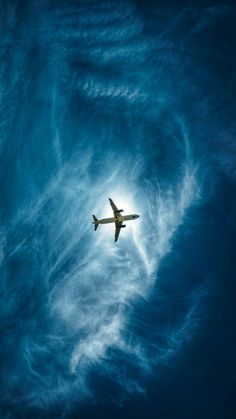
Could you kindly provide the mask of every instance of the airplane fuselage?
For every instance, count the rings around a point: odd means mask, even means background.
[[[140,216],[136,214],[129,214],[131,215],[127,215],[121,216],[121,215],[114,217],[101,219],[96,222],[97,224],[101,224],[114,223],[126,221],[137,219]]]

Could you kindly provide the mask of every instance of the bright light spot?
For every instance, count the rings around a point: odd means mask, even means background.
[[[113,217],[113,212],[109,202],[108,198],[111,198],[119,210],[121,209],[125,210],[120,214],[122,215],[137,214],[138,212],[137,204],[135,205],[132,195],[132,192],[128,193],[127,190],[115,188],[114,190],[108,191],[108,192],[107,196],[105,196],[101,199],[104,199],[104,210],[99,218]]]

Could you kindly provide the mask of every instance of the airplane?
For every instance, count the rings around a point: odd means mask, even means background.
[[[139,215],[135,214],[125,215],[123,216],[119,213],[123,212],[123,209],[119,210],[118,209],[114,203],[111,198],[109,198],[110,204],[112,208],[114,215],[115,216],[111,218],[97,219],[95,215],[93,215],[93,220],[95,220],[91,223],[94,224],[94,230],[96,231],[98,227],[99,224],[115,223],[115,242],[117,242],[120,232],[121,228],[125,228],[127,226],[123,224],[122,225],[123,221],[133,220],[139,218]]]

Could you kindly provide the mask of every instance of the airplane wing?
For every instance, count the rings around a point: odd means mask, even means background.
[[[115,242],[117,241],[120,233],[121,228],[125,226],[122,225],[122,221],[117,221],[115,223]],[[114,203],[111,198],[109,198],[110,204],[112,208],[114,215],[115,219],[117,220],[117,216],[122,212],[123,212],[123,210],[119,210]]]
[[[122,222],[116,222],[115,227],[115,242],[117,241],[119,236],[122,224]]]
[[[113,199],[109,198],[110,204],[114,213],[114,216],[116,216],[119,212],[118,208],[116,206],[112,200]]]

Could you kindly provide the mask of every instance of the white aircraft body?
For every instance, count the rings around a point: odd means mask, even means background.
[[[125,215],[123,216],[119,213],[123,212],[123,208],[122,210],[118,210],[118,209],[112,200],[112,199],[109,198],[110,204],[112,208],[114,215],[114,216],[110,218],[98,219],[93,214],[93,219],[94,219],[93,223],[95,228],[95,232],[97,229],[99,224],[102,224],[115,223],[115,242],[117,241],[120,233],[121,228],[125,228],[127,226],[123,224],[123,221],[127,221],[136,219],[140,216],[136,214]]]

